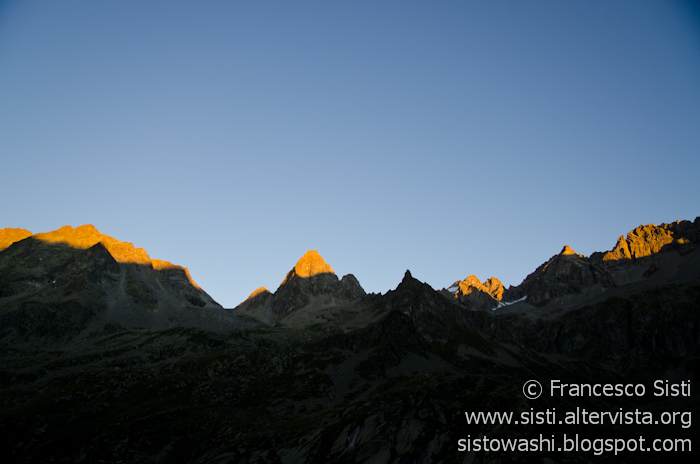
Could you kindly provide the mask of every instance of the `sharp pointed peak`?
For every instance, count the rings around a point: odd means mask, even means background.
[[[294,272],[300,277],[309,277],[317,274],[328,273],[334,273],[334,271],[323,259],[316,249],[308,251],[299,259],[294,268]]]
[[[407,269],[402,280],[398,285],[396,289],[397,290],[400,288],[412,288],[416,286],[428,285],[423,282],[419,281],[419,280],[412,276],[411,271]]]
[[[560,253],[560,255],[577,255],[577,254],[572,248],[567,245],[565,245]]]

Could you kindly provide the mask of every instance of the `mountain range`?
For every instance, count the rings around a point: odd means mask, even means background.
[[[528,427],[511,424],[468,424],[465,411],[591,410],[604,411],[633,410],[699,412],[696,397],[588,398],[524,397],[521,384],[533,378],[546,385],[552,378],[567,383],[639,383],[650,386],[654,381],[691,382],[700,363],[700,218],[668,224],[641,226],[620,237],[610,251],[584,256],[565,246],[516,286],[505,288],[495,276],[482,281],[473,274],[438,291],[407,273],[395,289],[384,294],[367,294],[352,274],[339,278],[316,250],[304,254],[273,293],[261,287],[234,309],[224,309],[194,282],[186,268],[150,258],[145,250],[107,236],[90,225],[37,234],[21,229],[0,229],[0,443],[8,462],[176,462],[188,463],[281,462],[470,463],[501,462],[666,462],[662,453],[600,453],[555,450],[471,452],[458,451],[458,439],[481,436],[520,439],[578,434],[589,437],[698,439],[693,427],[605,424],[599,426],[544,424]],[[675,461],[696,458],[697,453],[674,453]]]

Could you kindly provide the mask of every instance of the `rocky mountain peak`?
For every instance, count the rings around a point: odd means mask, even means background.
[[[61,243],[76,249],[82,249],[86,250],[100,243],[104,246],[109,253],[118,263],[137,264],[149,266],[158,271],[168,271],[183,272],[190,283],[198,289],[202,290],[192,278],[188,269],[163,260],[151,259],[144,248],[136,248],[132,243],[119,241],[110,236],[100,233],[96,227],[90,224],[86,224],[75,228],[69,225],[64,226],[56,230],[50,232],[33,234],[29,231],[24,229],[0,229],[0,251],[21,240],[31,237],[42,242],[50,244]]]
[[[494,277],[490,277],[492,278],[487,279],[483,284],[489,294],[495,299],[499,301],[502,300],[503,294],[505,289],[501,281]]]
[[[565,245],[560,253],[560,255],[577,255],[577,253],[571,248],[567,245]]]
[[[245,301],[251,300],[252,299],[261,294],[269,294],[270,292],[263,286],[262,286],[251,293],[247,299]]]
[[[273,294],[269,292],[264,286],[259,288],[252,292],[246,300],[238,306],[247,306],[250,308],[257,308],[265,304],[268,300]]]
[[[482,282],[474,275],[470,275],[462,281],[456,281],[450,288],[457,288],[454,292],[454,297],[462,301],[461,297],[474,293],[474,292],[488,294],[494,299],[500,301],[502,297],[504,290],[503,284],[497,278],[492,277],[483,282]]]
[[[134,263],[146,265],[152,265],[152,262],[146,251],[142,248],[136,248],[132,243],[126,242],[122,242],[99,232],[97,228],[90,224],[74,228],[68,225],[51,232],[34,234],[34,237],[46,243],[62,243],[78,249],[87,249],[100,242],[104,245],[117,262],[126,263]]]
[[[486,288],[479,280],[475,275],[470,275],[465,279],[461,282],[459,282],[459,291],[463,293],[469,293],[475,289],[486,293]]]
[[[330,265],[326,263],[316,250],[310,250],[303,255],[292,269],[288,273],[276,291],[271,293],[263,287],[257,289],[242,303],[235,308],[237,312],[254,316],[267,323],[273,323],[291,312],[303,308],[312,303],[323,306],[325,301],[338,303],[350,301],[366,295],[356,278],[350,274],[344,276],[342,280],[338,279]]]
[[[488,279],[482,283],[475,275],[471,275],[461,281],[455,282],[450,288],[454,297],[463,305],[470,309],[482,308],[482,309],[494,307],[502,298],[504,290],[502,283],[494,277]]]
[[[294,268],[295,273],[300,277],[310,277],[314,275],[325,273],[334,273],[333,269],[327,264],[316,250],[310,250],[303,255],[296,264]]]

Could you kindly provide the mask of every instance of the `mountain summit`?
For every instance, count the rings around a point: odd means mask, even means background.
[[[457,300],[468,309],[477,308],[494,308],[502,298],[504,291],[503,284],[496,277],[491,277],[482,283],[475,275],[471,275],[462,281],[456,281],[450,288]]]
[[[356,278],[351,273],[339,280],[330,265],[326,263],[316,250],[312,250],[305,253],[288,273],[274,294],[261,287],[250,295],[248,299],[239,305],[235,310],[240,313],[252,315],[268,323],[274,323],[286,315],[311,305],[322,307],[336,306],[366,295]]]
[[[76,228],[66,226],[51,232],[34,234],[22,229],[6,229],[0,230],[0,335],[30,333],[39,337],[60,338],[77,333],[89,326],[113,322],[126,326],[170,326],[184,308],[221,308],[218,304],[193,281],[187,269],[165,261],[151,259],[144,249],[102,234],[93,225],[84,225]]]
[[[299,260],[291,272],[293,272],[300,277],[310,277],[318,274],[327,273],[334,273],[333,269],[327,264],[316,250],[309,250]]]
[[[194,281],[189,273],[188,269],[165,261],[150,258],[147,252],[142,248],[136,248],[132,243],[119,241],[110,236],[100,233],[96,227],[90,224],[86,224],[75,228],[68,225],[51,232],[32,234],[29,230],[5,228],[0,230],[0,252],[14,243],[24,239],[30,237],[45,243],[54,244],[63,244],[75,249],[88,249],[101,242],[117,263],[133,263],[149,266],[156,270],[176,269],[184,271],[190,283],[197,288],[201,289]]]

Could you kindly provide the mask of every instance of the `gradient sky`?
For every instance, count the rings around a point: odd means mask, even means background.
[[[600,2],[522,1],[315,1],[206,1],[0,1],[0,227],[22,227],[35,233],[89,223],[108,235],[146,249],[150,256],[189,267],[194,279],[220,304],[233,308],[260,285],[274,291],[305,250],[316,249],[340,276],[353,272],[367,292],[385,292],[396,287],[407,268],[418,279],[440,289],[471,274],[515,285],[567,244],[579,253],[610,250],[618,237],[637,226],[700,216],[700,10],[694,2],[637,0]]]

